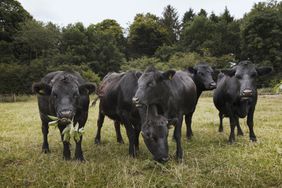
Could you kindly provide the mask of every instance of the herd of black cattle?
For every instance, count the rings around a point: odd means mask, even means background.
[[[100,101],[99,105],[98,130],[95,139],[96,144],[100,144],[100,133],[104,121],[104,117],[107,116],[114,121],[118,143],[124,143],[120,131],[120,123],[125,126],[127,135],[129,140],[129,154],[134,157],[139,148],[139,137],[140,131],[148,149],[152,154],[155,160],[161,162],[165,162],[169,159],[168,150],[168,129],[174,126],[174,132],[173,137],[177,145],[176,154],[177,159],[182,159],[183,153],[181,142],[181,129],[184,116],[187,128],[186,139],[190,139],[193,135],[191,124],[192,124],[192,117],[195,110],[198,99],[203,91],[215,89],[213,99],[215,105],[219,112],[220,125],[219,132],[223,131],[222,121],[223,117],[229,117],[231,130],[229,138],[230,143],[235,142],[235,135],[234,130],[237,126],[238,135],[243,135],[239,122],[239,118],[243,118],[247,116],[247,124],[249,128],[250,141],[256,141],[256,137],[253,129],[253,117],[257,100],[256,77],[270,73],[273,69],[269,67],[256,68],[255,65],[248,61],[242,61],[230,69],[218,70],[214,70],[206,63],[200,63],[193,67],[180,71],[169,70],[165,72],[157,70],[153,67],[149,67],[143,72],[132,71],[120,73],[108,73],[96,89],[96,85],[85,81],[77,72],[72,72],[58,71],[47,74],[41,81],[33,84],[33,91],[37,93],[40,116],[42,123],[43,142],[42,149],[44,153],[50,152],[48,142],[48,124],[51,120],[48,115],[59,117],[59,127],[63,143],[63,155],[66,160],[71,158],[70,146],[69,142],[64,141],[62,133],[70,119],[74,124],[78,123],[80,128],[84,126],[88,118],[89,100],[89,94],[96,92]],[[80,136],[80,140],[76,142],[75,155],[75,159],[84,160],[81,144],[82,140],[82,136]],[[217,76],[217,83],[213,80]]]

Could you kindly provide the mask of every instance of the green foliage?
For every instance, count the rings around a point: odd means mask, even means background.
[[[42,57],[46,57],[54,55],[54,49],[56,49],[60,41],[61,34],[60,33],[59,27],[51,23],[46,24],[46,25],[41,22],[31,20],[25,22],[20,24],[20,29],[15,38],[14,44],[15,48],[14,52],[16,56],[19,61],[27,63],[34,59]]]
[[[158,69],[163,70],[167,70],[169,68],[167,64],[168,63],[162,63],[159,59],[155,58],[150,58],[145,56],[134,60],[129,61],[122,64],[121,69],[123,71],[131,70],[135,70],[144,71],[147,67],[152,65],[156,67]]]
[[[282,2],[278,3],[274,1],[270,1],[269,3],[259,3],[255,5],[251,11],[244,18],[242,22],[241,29],[241,39],[242,57],[249,58],[258,64],[265,65],[272,65],[277,72],[282,71],[281,61],[282,63]]]
[[[147,13],[149,14],[143,15],[145,14],[137,14],[134,19],[134,21],[130,26],[129,28],[128,45],[130,57],[140,57],[145,55],[150,56],[154,54],[158,47],[159,47],[168,42],[168,35],[169,35],[166,29],[160,22],[159,18],[158,18],[154,15]]]
[[[79,65],[60,64],[62,65],[58,65],[52,66],[47,67],[47,72],[58,71],[56,70],[67,71],[76,71],[80,73],[82,77],[91,82],[95,83],[99,83],[100,81],[100,77],[92,71],[91,70],[87,65],[83,64],[78,66]]]
[[[24,9],[18,1],[14,0],[1,0],[0,3],[0,40],[2,40],[10,42],[12,41],[15,34],[18,31],[20,23],[21,23],[32,18],[30,14]]]
[[[164,10],[162,14],[162,18],[160,19],[160,23],[164,26],[167,31],[168,35],[168,40],[169,40],[168,44],[172,44],[176,43],[179,38],[180,30],[180,24],[178,18],[178,14],[175,8],[174,8],[170,5],[168,5],[168,6],[164,8]]]

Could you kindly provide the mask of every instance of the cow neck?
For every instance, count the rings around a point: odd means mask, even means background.
[[[191,74],[193,75],[191,77],[194,82],[196,86],[197,96],[197,101],[198,99],[204,90],[204,87],[202,83],[198,81],[198,80],[195,74]]]

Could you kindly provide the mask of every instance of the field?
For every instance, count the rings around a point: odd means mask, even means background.
[[[140,150],[136,159],[128,157],[128,141],[123,126],[121,131],[126,144],[117,144],[115,135],[113,122],[107,119],[102,130],[102,145],[94,145],[94,133],[96,133],[97,107],[90,109],[83,145],[84,155],[86,161],[82,163],[75,161],[63,161],[62,156],[62,146],[57,129],[50,128],[49,139],[51,154],[41,154],[42,137],[36,99],[34,97],[27,102],[7,103],[0,103],[0,187],[249,187],[282,187],[282,96],[259,96],[255,117],[255,132],[258,139],[258,143],[250,143],[248,136],[248,130],[245,119],[240,121],[245,135],[241,137],[236,137],[236,143],[232,145],[227,144],[229,133],[229,120],[224,118],[224,133],[218,133],[218,114],[213,105],[211,97],[200,98],[198,106],[193,118],[193,124],[194,136],[192,141],[187,142],[185,138],[186,127],[183,125],[182,138],[182,143],[184,151],[184,159],[182,163],[175,162],[175,143],[171,140],[172,130],[169,136],[169,150],[171,158],[169,162],[163,165],[154,162],[151,155],[145,146],[140,136]],[[72,143],[72,155],[74,150]]]

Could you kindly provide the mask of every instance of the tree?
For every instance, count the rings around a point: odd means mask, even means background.
[[[128,45],[130,57],[140,57],[144,55],[151,56],[155,53],[156,49],[164,44],[168,43],[168,33],[166,29],[160,24],[159,18],[154,15],[147,13],[149,14],[143,15],[145,14],[137,14],[134,19],[134,22],[130,25],[129,30],[128,41]]]
[[[125,61],[124,56],[124,39],[122,29],[116,21],[112,20],[105,20],[95,25],[90,25],[87,29],[88,44],[87,47],[87,63],[94,72],[98,73],[101,77],[105,76],[108,72],[115,71],[120,71],[120,65]]]
[[[202,53],[206,50],[203,49],[210,44],[210,40],[211,40],[214,29],[214,25],[213,24],[207,17],[201,16],[196,16],[193,21],[188,24],[187,23],[183,29],[181,37],[181,47],[186,51]]]
[[[46,25],[40,22],[33,20],[29,20],[25,22],[20,24],[20,30],[17,34],[15,38],[14,44],[14,48],[15,54],[19,61],[28,63],[32,60],[37,58],[50,56],[54,54],[54,50],[58,53],[58,45],[61,37],[59,27],[51,23],[46,24]]]
[[[15,56],[14,53],[13,42],[16,34],[20,29],[20,25],[21,23],[26,21],[27,20],[31,20],[32,18],[28,12],[24,9],[18,1],[14,0],[1,0],[0,3],[0,58],[0,63],[7,63],[16,62],[18,61]]]
[[[255,4],[251,11],[243,17],[241,28],[241,40],[242,58],[249,58],[258,64],[267,64],[272,65],[277,72],[282,71],[281,61],[282,63],[282,2],[271,1],[270,3],[261,3]]]
[[[200,9],[199,14],[198,12],[198,16],[200,16],[207,17],[207,13],[204,9]]]
[[[171,5],[167,5],[169,6],[165,7],[163,13],[162,12],[162,17],[160,21],[162,25],[166,28],[167,31],[169,36],[168,35],[169,44],[173,44],[179,39],[180,29],[180,24],[178,18],[178,14],[175,8],[174,9]]]
[[[189,10],[185,12],[182,20],[182,27],[187,23],[193,21],[195,15],[194,10],[190,8]]]
[[[14,0],[1,0],[0,3],[0,40],[4,40],[10,42],[12,41],[15,34],[19,29],[19,24],[27,20],[28,20],[32,19],[31,15],[24,9],[18,1]]]

